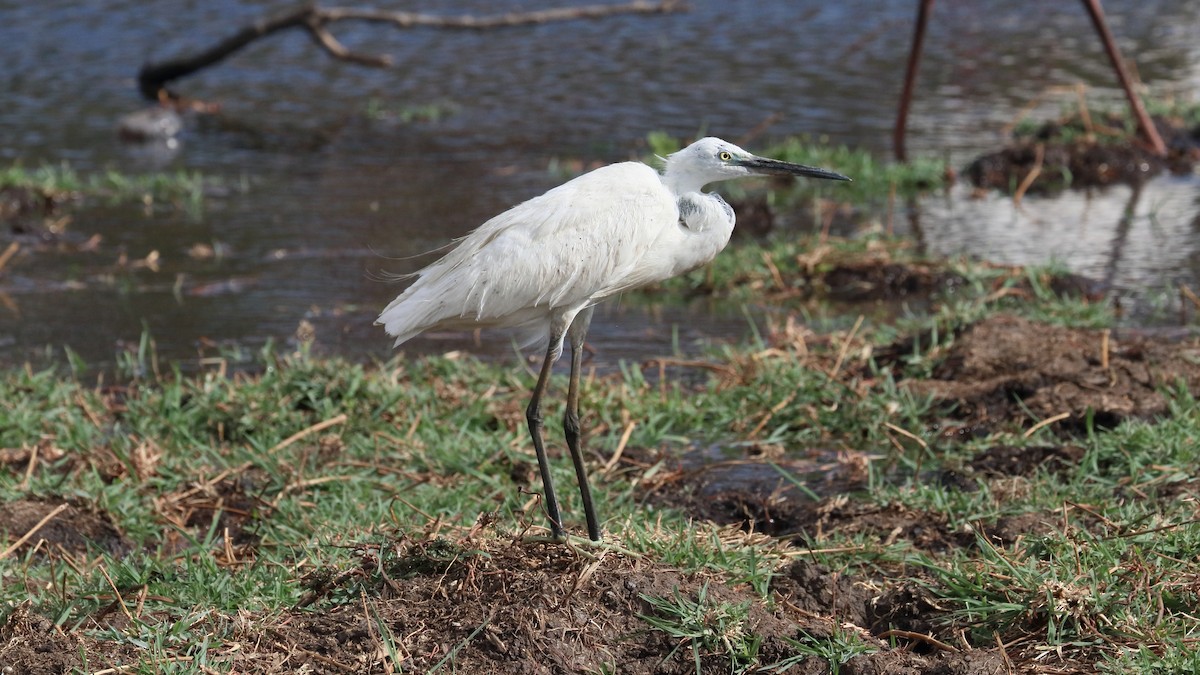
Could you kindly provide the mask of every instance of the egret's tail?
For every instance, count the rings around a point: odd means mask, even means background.
[[[436,322],[436,318],[432,316],[434,303],[429,302],[423,289],[419,287],[419,282],[398,296],[383,310],[375,321],[375,325],[382,325],[388,335],[395,337],[394,347],[398,346],[432,326]]]

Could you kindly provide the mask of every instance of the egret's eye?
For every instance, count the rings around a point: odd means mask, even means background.
[[[717,155],[721,161],[728,161],[732,159],[732,154],[727,151],[722,151]]]

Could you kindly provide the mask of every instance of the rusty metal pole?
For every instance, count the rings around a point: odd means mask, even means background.
[[[1155,154],[1164,158],[1167,153],[1166,147],[1153,122],[1149,117],[1140,98],[1134,90],[1132,81],[1125,66],[1108,25],[1099,0],[1082,0],[1099,35],[1128,100],[1132,112],[1137,120],[1139,128]]]
[[[905,78],[893,134],[893,146],[895,158],[899,161],[903,162],[907,161],[905,142],[907,119],[912,97],[928,19],[934,0],[920,0],[916,24],[906,70]]]

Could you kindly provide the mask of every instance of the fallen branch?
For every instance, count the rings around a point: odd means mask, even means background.
[[[286,29],[301,28],[308,31],[316,44],[337,59],[373,67],[389,67],[393,63],[389,56],[354,52],[342,45],[328,29],[328,23],[352,20],[390,24],[398,28],[415,28],[420,27],[477,31],[508,27],[572,20],[601,18],[618,14],[655,14],[681,11],[685,8],[682,0],[634,0],[625,4],[584,6],[508,13],[489,16],[441,16],[418,13],[342,7],[324,8],[309,4],[256,21],[201,52],[142,66],[138,76],[139,90],[146,99],[160,100],[180,98],[167,89],[167,84],[218,63],[256,40]]]

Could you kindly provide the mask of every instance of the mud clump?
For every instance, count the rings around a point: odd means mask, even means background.
[[[847,261],[824,273],[823,280],[827,297],[835,301],[848,302],[859,302],[896,299],[912,296],[926,296],[949,291],[965,283],[965,279],[960,275],[941,266],[869,260],[857,261]]]
[[[1027,191],[1031,193],[1050,193],[1070,187],[1096,187],[1114,184],[1139,184],[1163,172],[1169,166],[1165,160],[1137,146],[1104,146],[1093,143],[1075,143],[1067,145],[1048,145],[1034,141],[1025,141],[973,160],[964,173],[975,187],[994,189],[1009,192],[1014,190],[1037,171]]]
[[[903,384],[918,395],[929,395],[944,404],[947,427],[962,424],[986,430],[1012,426],[1027,427],[1057,416],[1063,416],[1052,428],[1064,435],[1086,434],[1089,425],[1107,430],[1128,419],[1150,419],[1166,414],[1168,402],[1162,391],[1181,384],[1191,391],[1200,390],[1200,348],[1137,337],[1126,339],[1098,330],[1065,328],[1036,323],[1015,316],[999,315],[984,320],[965,329],[936,368],[931,379],[907,380]]]
[[[1030,135],[1016,138],[1011,145],[979,157],[966,167],[964,174],[975,187],[1012,192],[1027,182],[1024,190],[1030,193],[1052,193],[1068,187],[1085,188],[1122,184],[1136,185],[1165,171],[1181,174],[1189,173],[1200,158],[1200,128],[1187,128],[1181,120],[1155,116],[1154,122],[1168,149],[1166,158],[1156,155],[1136,138],[1118,130],[1124,126],[1124,121],[1112,115],[1102,120],[1099,126],[1084,123],[1078,116],[1045,123]]]
[[[55,215],[61,202],[61,197],[40,189],[11,186],[0,188],[0,226],[15,235],[48,236],[45,220]]]
[[[775,584],[776,592],[800,609],[817,614],[830,615],[841,621],[864,627],[872,627],[877,621],[873,609],[874,601],[879,593],[878,589],[852,576],[833,573],[817,564],[798,559],[786,569],[784,574]]]
[[[974,457],[969,465],[977,474],[989,477],[1016,476],[1031,476],[1039,469],[1044,468],[1050,472],[1060,473],[1074,466],[1083,456],[1085,452],[1083,448],[1075,445],[1018,447],[1005,445],[998,445],[987,449]]]
[[[78,501],[66,501],[59,499],[20,499],[0,505],[0,533],[5,534],[10,542],[14,542],[29,532],[34,532],[14,553],[19,555],[30,548],[37,547],[41,550],[60,549],[70,554],[82,554],[94,547],[116,556],[124,555],[132,549],[132,545],[118,529],[109,514]]]
[[[22,605],[12,612],[0,628],[0,667],[12,668],[7,672],[17,672],[27,675],[59,675],[73,671],[79,664],[79,656],[82,640],[77,636],[67,634],[57,629],[49,619],[30,612],[28,605]]]
[[[817,461],[753,456],[692,467],[682,459],[659,454],[637,461],[662,466],[656,483],[644,486],[646,501],[684,510],[700,519],[792,541],[797,545],[834,536],[863,536],[885,546],[904,539],[917,549],[940,553],[959,546],[972,545],[974,538],[970,533],[950,531],[944,517],[894,504],[879,505],[851,499],[847,496],[866,487],[868,461],[863,455],[848,454],[831,461],[821,460],[822,453],[814,452]],[[802,481],[806,490],[796,487]]]

